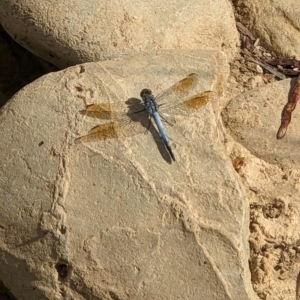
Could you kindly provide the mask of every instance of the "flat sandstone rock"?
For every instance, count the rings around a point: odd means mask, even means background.
[[[178,117],[175,126],[166,126],[177,161],[172,164],[154,127],[148,133],[122,139],[115,139],[75,145],[74,140],[102,121],[82,116],[79,112],[87,103],[118,102],[121,108],[128,99],[139,98],[140,89],[147,87],[152,89],[155,95],[190,73],[197,72],[201,78],[195,91],[214,90],[218,99],[218,87],[228,75],[228,66],[220,53],[208,51],[163,51],[153,55],[135,57],[122,61],[84,64],[42,77],[16,94],[1,111],[0,129],[2,134],[0,177],[0,196],[2,215],[0,222],[0,277],[15,296],[24,299],[207,299],[257,299],[252,289],[248,265],[248,206],[243,189],[218,137],[213,103],[209,103],[197,113],[186,118]]]

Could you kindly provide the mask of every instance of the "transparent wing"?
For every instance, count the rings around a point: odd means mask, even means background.
[[[133,136],[140,133],[145,131],[147,127],[147,114],[142,112],[138,113],[128,113],[115,111],[111,108],[116,105],[108,103],[101,103],[99,104],[91,104],[86,106],[85,110],[81,111],[81,114],[91,117],[101,119],[110,120],[110,122],[100,124],[94,127],[84,136],[80,137],[75,140],[76,143],[84,142],[90,142],[107,139]]]
[[[161,93],[157,95],[156,99],[158,104],[163,104],[169,107],[170,106],[174,106],[178,104],[184,100],[197,85],[199,81],[199,75],[196,73],[192,73],[183,79],[179,81],[169,88]]]
[[[195,95],[180,103],[168,108],[175,109],[183,110],[190,113],[191,113],[195,112],[203,106],[213,99],[214,95],[215,94],[211,91],[206,91]]]
[[[80,111],[81,114],[89,117],[102,119],[109,120],[126,119],[130,120],[130,117],[131,113],[128,114],[128,113],[120,111],[120,106],[116,103],[99,103],[95,104],[91,104],[86,106],[84,110]]]
[[[193,90],[197,85],[199,81],[199,74],[195,73],[191,73],[186,77],[176,83],[165,91],[160,94],[156,97],[157,102],[160,106],[160,110],[162,113],[167,110],[172,111],[177,110],[177,112],[186,113],[191,113],[195,112],[203,106],[213,99],[213,95],[214,95],[212,91],[207,91],[200,93],[198,93],[188,98],[187,98]]]

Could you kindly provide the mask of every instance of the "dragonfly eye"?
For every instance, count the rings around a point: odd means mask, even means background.
[[[145,98],[143,97],[147,95],[152,95],[152,91],[149,89],[143,89],[140,94],[141,98]]]

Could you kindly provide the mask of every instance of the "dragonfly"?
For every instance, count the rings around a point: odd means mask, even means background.
[[[126,137],[133,136],[138,133],[145,132],[145,126],[149,131],[151,124],[151,119],[153,118],[161,138],[172,160],[175,161],[175,156],[172,149],[171,144],[162,121],[165,120],[169,125],[174,125],[168,121],[169,117],[167,113],[178,113],[182,115],[189,114],[196,112],[213,98],[213,91],[208,91],[197,93],[189,98],[188,96],[197,85],[200,78],[199,74],[195,73],[191,73],[183,79],[179,81],[155,97],[150,89],[146,88],[141,91],[140,95],[143,101],[143,109],[138,111],[121,112],[118,103],[96,103],[87,105],[81,113],[84,115],[105,120],[109,120],[109,122],[97,125],[90,130],[87,134],[76,139],[74,143],[83,143],[114,138]],[[148,120],[148,125],[142,125],[144,119]]]

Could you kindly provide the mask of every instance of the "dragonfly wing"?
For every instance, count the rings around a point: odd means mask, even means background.
[[[119,128],[117,123],[113,121],[108,123],[98,125],[92,128],[88,133],[88,134],[75,139],[75,143],[80,143],[91,142],[99,140],[103,140],[109,138],[116,138],[119,136],[118,131]]]
[[[137,114],[131,114],[125,115],[122,113],[123,117],[119,119],[115,119],[111,121],[106,123],[100,124],[94,127],[84,136],[80,137],[75,140],[75,143],[79,143],[92,142],[99,140],[111,139],[113,138],[128,137],[133,136],[142,132],[145,132],[144,117],[143,119],[137,116]]]
[[[214,96],[214,93],[211,91],[206,91],[195,95],[184,101],[180,103],[176,106],[174,108],[186,111],[187,112],[191,112],[189,113],[195,112],[212,100]]]
[[[197,85],[199,81],[199,74],[195,73],[192,73],[183,79],[179,81],[169,88],[161,93],[156,97],[157,102],[176,105],[177,104],[193,90]]]
[[[210,101],[213,99],[214,95],[215,94],[211,91],[204,91],[206,92],[199,93],[176,105],[162,105],[162,107],[160,111],[160,115],[165,119],[171,123],[176,123],[176,115],[188,116],[196,112],[204,106]]]
[[[121,109],[116,105],[118,104],[110,103],[97,103],[95,104],[91,104],[86,106],[84,110],[80,111],[81,114],[89,117],[103,119],[109,120],[118,119],[122,119],[124,115],[125,116],[126,116],[126,112],[122,112],[117,110],[118,108]]]

